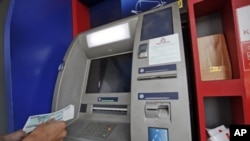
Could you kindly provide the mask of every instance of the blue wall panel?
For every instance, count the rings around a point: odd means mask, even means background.
[[[103,25],[116,20],[121,19],[122,15],[121,14],[121,4],[120,0],[108,0],[94,6],[89,9],[90,11],[90,20],[91,28],[97,27],[98,26]]]
[[[109,23],[120,19],[138,14],[145,11],[150,10],[154,8],[160,7],[175,1],[177,0],[106,0],[105,2],[99,3],[94,6],[90,8],[90,14],[91,28],[92,28]]]
[[[14,128],[13,130],[17,130],[23,127],[27,119],[30,115],[50,112],[54,88],[57,76],[57,70],[73,37],[72,32],[72,17],[71,0],[15,0],[11,24],[10,44],[11,74],[11,79],[12,85],[7,89],[11,89],[10,95],[12,95]]]

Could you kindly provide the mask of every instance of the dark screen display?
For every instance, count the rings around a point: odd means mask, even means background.
[[[114,56],[103,58],[92,60],[90,66],[88,79],[87,84],[86,93],[113,93],[126,92],[130,92],[131,84],[131,79],[132,59],[132,53],[127,53],[129,54],[126,54]]]
[[[155,12],[144,15],[143,20],[141,34],[141,41],[159,37],[169,35],[174,33],[173,28],[173,27],[172,8],[171,7]]]

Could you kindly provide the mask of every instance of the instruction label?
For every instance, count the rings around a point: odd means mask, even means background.
[[[176,62],[181,61],[180,44],[179,38],[177,33],[175,34],[152,39],[149,40],[149,65],[153,65],[167,63]]]

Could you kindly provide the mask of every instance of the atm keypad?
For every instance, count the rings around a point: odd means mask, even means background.
[[[106,123],[94,122],[90,122],[81,132],[81,134],[84,134],[88,136],[92,136],[102,138],[107,138],[112,132],[116,125],[112,123]]]

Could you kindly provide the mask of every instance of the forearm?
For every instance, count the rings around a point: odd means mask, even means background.
[[[0,141],[21,141],[26,135],[26,133],[21,130],[8,134],[0,136]]]
[[[4,138],[4,136],[0,136],[0,141],[5,141]]]

